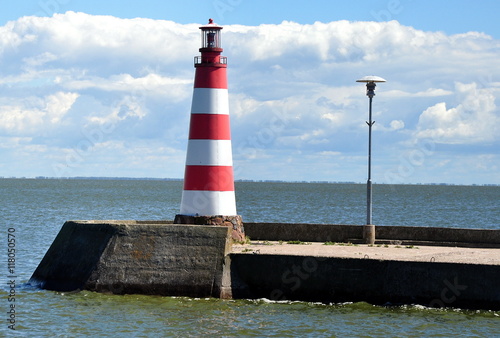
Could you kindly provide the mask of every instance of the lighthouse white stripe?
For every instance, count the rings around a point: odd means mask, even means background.
[[[191,111],[192,114],[229,114],[228,99],[228,89],[206,88],[194,88]]]
[[[188,144],[186,161],[186,165],[210,165],[233,166],[231,140],[189,140]]]
[[[201,216],[223,215],[228,216],[237,215],[236,210],[235,194],[234,191],[226,191],[222,192],[216,191],[189,191],[183,190],[182,197],[180,214],[184,215]]]

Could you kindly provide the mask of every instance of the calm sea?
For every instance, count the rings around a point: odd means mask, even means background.
[[[206,336],[347,337],[399,336],[412,337],[428,336],[447,337],[456,335],[482,337],[500,336],[500,312],[432,309],[419,306],[388,307],[374,306],[364,303],[327,305],[301,302],[276,303],[265,300],[249,301],[245,300],[231,301],[132,295],[120,296],[98,294],[89,292],[61,293],[33,289],[25,285],[65,221],[72,219],[172,219],[179,210],[182,182],[150,180],[96,180],[0,179],[0,217],[2,224],[0,309],[1,317],[0,336],[43,337],[113,336],[128,337],[167,336],[177,337]],[[465,228],[500,229],[500,186],[375,185],[373,193],[373,220],[376,225],[431,226]],[[248,222],[281,222],[363,224],[365,220],[365,185],[347,184],[238,182],[236,188],[238,213]],[[15,235],[16,262],[14,268],[15,290],[15,331],[8,329],[10,281],[7,263],[9,233]]]

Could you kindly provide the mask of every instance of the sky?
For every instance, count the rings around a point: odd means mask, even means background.
[[[397,184],[404,183],[500,184],[500,132],[500,25],[495,23],[500,7],[499,1],[422,1],[410,0],[332,1],[188,0],[180,2],[162,1],[25,0],[0,2],[0,177],[63,177],[86,176],[183,178],[194,73],[193,57],[199,55],[200,33],[198,27],[211,18],[224,27],[222,35],[223,54],[228,57],[228,79],[235,179],[309,181],[365,182],[367,177],[368,129],[368,102],[364,85],[355,81],[368,74],[384,77],[388,82],[378,84],[373,102],[372,179],[375,183]]]

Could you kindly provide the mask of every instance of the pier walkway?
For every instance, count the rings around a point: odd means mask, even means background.
[[[369,246],[365,244],[357,244],[337,243],[329,245],[318,242],[303,242],[303,244],[288,244],[287,242],[267,241],[251,241],[251,244],[235,244],[232,248],[232,253],[260,254],[285,255],[291,255],[321,257],[350,258],[404,261],[471,264],[500,265],[500,249],[496,248],[474,248],[439,246],[421,246],[390,244]]]

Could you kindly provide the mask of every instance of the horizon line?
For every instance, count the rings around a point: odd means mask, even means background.
[[[77,176],[59,177],[41,176],[29,177],[23,176],[19,177],[13,176],[6,177],[0,175],[0,179],[29,179],[70,180],[147,180],[170,181],[183,181],[183,178],[170,178],[148,177],[100,176]],[[235,182],[264,183],[312,183],[319,184],[317,183],[328,184],[356,184],[365,185],[365,182],[343,181],[312,180],[311,181],[303,180],[289,180],[267,179],[236,179]],[[399,183],[395,184],[391,183],[379,183],[375,182],[372,184],[385,185],[425,185],[458,186],[500,186],[500,184],[492,183],[482,183],[484,184],[474,183],[469,184],[461,183],[449,183],[439,182],[417,183]]]

